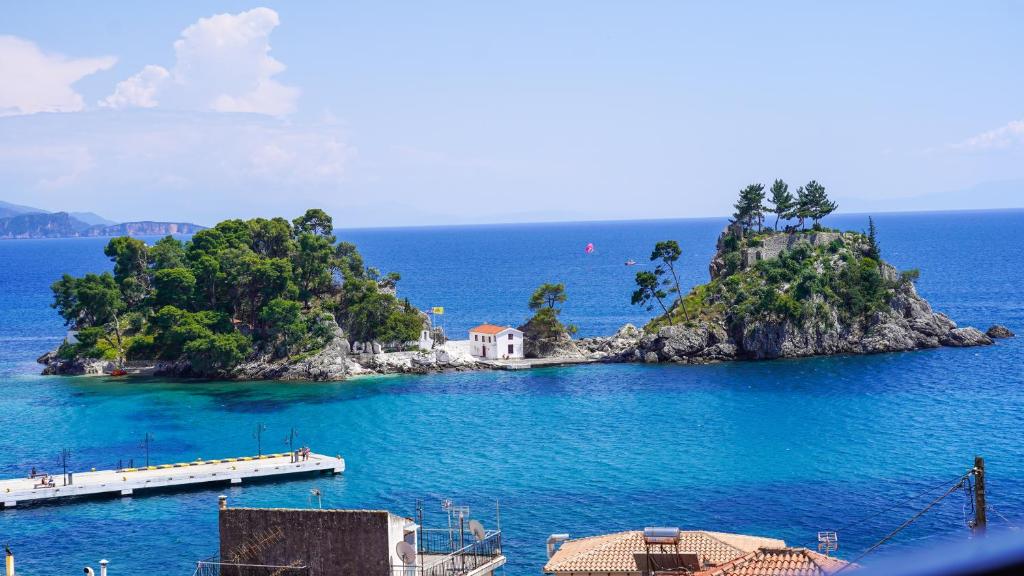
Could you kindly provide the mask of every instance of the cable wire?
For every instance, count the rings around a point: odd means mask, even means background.
[[[969,475],[971,471],[931,486],[913,496],[897,502],[887,508],[846,524],[840,527],[835,529],[837,533],[875,518],[918,499],[927,494],[941,487],[947,486],[953,482],[957,482]]]
[[[964,482],[973,472],[972,470],[957,479],[957,483],[950,488],[944,493],[902,524],[879,541],[867,549],[840,569],[833,573],[834,576],[852,566],[910,525],[937,504],[951,494],[962,487]]]
[[[987,510],[993,512],[1003,520],[1010,528],[1018,530],[1021,528],[1015,524],[1011,521],[1004,515],[996,509],[991,505],[987,503],[986,508]]]

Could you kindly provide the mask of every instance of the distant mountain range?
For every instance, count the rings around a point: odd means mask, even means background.
[[[117,223],[91,212],[50,212],[35,208],[0,201],[0,239],[58,238],[77,237],[170,235],[189,235],[205,228],[192,223],[140,221]]]

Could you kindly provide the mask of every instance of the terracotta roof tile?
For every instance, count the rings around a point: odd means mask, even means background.
[[[492,335],[497,334],[505,330],[510,328],[508,327],[503,327],[490,324],[482,324],[470,329],[471,333],[476,332],[474,333],[488,334]]]
[[[788,547],[784,548],[769,548],[765,547],[752,552],[725,564],[695,573],[694,576],[828,576],[847,566],[847,562],[815,552],[805,548]],[[851,566],[852,570],[858,566]]]
[[[544,572],[613,572],[634,573],[639,571],[634,555],[646,551],[642,531],[628,531],[604,535],[570,540],[563,543],[544,567]],[[763,546],[778,548],[786,546],[782,540],[705,531],[681,531],[680,536],[679,551],[683,553],[696,554],[705,565],[719,565],[736,559]]]

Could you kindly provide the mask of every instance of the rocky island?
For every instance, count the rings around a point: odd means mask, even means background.
[[[315,209],[290,222],[284,218],[224,221],[183,243],[169,236],[151,246],[129,237],[112,238],[105,251],[115,265],[112,273],[65,276],[53,284],[54,306],[72,330],[70,339],[40,358],[45,374],[141,374],[161,376],[244,379],[337,380],[360,375],[510,368],[510,363],[481,360],[431,327],[429,317],[396,295],[399,273],[386,274],[365,265],[355,245],[335,240],[329,215]],[[682,251],[675,241],[658,242],[650,256],[655,268],[637,273],[633,303],[660,312],[642,329],[627,324],[612,336],[574,340],[575,328],[559,322],[560,304],[566,301],[564,284],[542,284],[528,303],[535,315],[522,325],[527,357],[544,359],[541,363],[628,362],[696,363],[904,351],[943,346],[977,346],[1014,334],[1004,327],[994,325],[987,334],[935,312],[916,290],[917,270],[899,271],[882,259],[872,221],[865,233],[824,229],[819,220],[835,207],[813,180],[793,197],[779,180],[772,188],[774,209],[763,206],[763,185],[745,188],[732,221],[721,234],[709,268],[710,280],[683,294],[675,264]],[[777,213],[776,226],[764,226],[765,211]],[[777,230],[777,220],[797,222]]]
[[[578,346],[585,354],[598,355],[609,361],[700,363],[730,360],[755,360],[841,354],[860,354],[905,351],[944,346],[960,347],[992,344],[992,337],[1013,336],[1005,327],[995,326],[986,333],[972,327],[960,327],[946,315],[935,311],[916,291],[917,269],[900,272],[882,259],[873,221],[869,218],[867,233],[827,230],[819,222],[836,208],[819,183],[812,181],[792,195],[785,183],[778,179],[771,188],[771,206],[765,206],[764,185],[753,184],[741,191],[732,223],[719,235],[716,253],[709,266],[710,281],[681,296],[672,263],[678,256],[678,246],[672,241],[658,243],[650,260],[662,262],[654,273],[638,272],[634,303],[657,302],[663,312],[640,330],[628,325],[613,337],[582,340]],[[766,213],[777,215],[774,227],[764,226]],[[779,219],[796,223],[777,231]]]

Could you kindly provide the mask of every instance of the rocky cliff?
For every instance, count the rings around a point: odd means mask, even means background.
[[[590,354],[606,354],[609,360],[696,363],[740,359],[767,359],[839,354],[858,354],[914,350],[942,346],[970,346],[992,344],[992,338],[974,327],[961,327],[942,313],[938,313],[915,291],[915,273],[899,274],[891,265],[867,257],[873,253],[867,239],[861,234],[825,232],[770,235],[762,238],[736,239],[734,228],[725,230],[718,242],[718,250],[710,267],[712,282],[698,287],[684,300],[684,310],[674,309],[671,324],[667,318],[654,319],[642,332],[628,325],[614,337],[583,340],[580,345]]]
[[[78,236],[149,236],[182,235],[191,235],[206,228],[195,224],[175,222],[137,221],[110,225],[101,225],[91,226],[80,232]]]
[[[0,239],[54,238],[110,236],[181,235],[193,234],[205,227],[189,223],[144,221],[115,224],[103,224],[91,225],[66,212],[47,213],[38,212],[21,214],[0,218]]]

